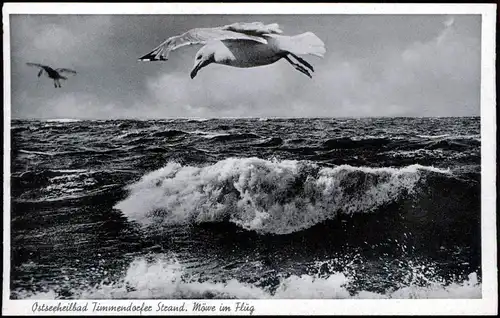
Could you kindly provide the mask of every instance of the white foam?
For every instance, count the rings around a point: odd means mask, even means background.
[[[157,257],[152,263],[141,257],[136,258],[129,266],[124,276],[120,281],[110,284],[102,283],[94,287],[83,289],[79,287],[72,290],[72,298],[85,299],[165,299],[194,298],[198,299],[209,298],[272,299],[367,299],[376,298],[380,299],[435,298],[481,298],[481,285],[478,281],[476,273],[471,273],[465,281],[453,283],[447,286],[438,279],[434,281],[432,276],[427,277],[429,282],[428,287],[420,287],[411,282],[393,291],[389,290],[381,293],[362,290],[353,293],[348,291],[348,286],[351,281],[348,274],[335,272],[326,277],[320,277],[315,274],[298,276],[294,275],[285,278],[281,277],[278,286],[272,290],[268,287],[260,287],[233,279],[223,282],[207,281],[201,282],[190,280],[183,266],[173,257]],[[54,289],[42,292],[32,293],[20,291],[16,292],[17,298],[30,299],[56,299],[61,297]]]
[[[53,156],[57,154],[58,153],[49,152],[33,151],[26,150],[22,149],[20,149],[19,152],[27,154],[43,155],[46,156]]]
[[[227,133],[213,132],[209,132],[198,130],[196,130],[188,133],[193,134],[201,135],[204,138],[211,139],[215,137],[223,136],[227,136],[231,135]]]
[[[78,122],[82,121],[78,119],[65,118],[62,118],[58,119],[47,119],[46,122],[63,122],[61,123],[70,122]]]
[[[417,135],[417,137],[429,139],[439,139],[444,138],[449,136],[449,134],[444,134],[440,135]]]
[[[128,197],[116,205],[128,218],[147,225],[157,222],[173,224],[216,222],[228,219],[244,228],[268,233],[285,234],[304,229],[327,219],[334,218],[337,213],[366,213],[394,200],[407,193],[412,194],[423,175],[424,171],[436,173],[451,173],[447,170],[419,165],[413,165],[401,168],[381,168],[355,167],[344,165],[333,168],[321,168],[310,162],[286,160],[266,160],[255,158],[230,158],[205,167],[182,166],[177,163],[168,163],[165,167],[145,175],[137,182],[128,187],[130,193]]]
[[[455,135],[444,134],[440,135],[417,135],[417,137],[431,139],[444,139],[448,140],[467,139],[471,139],[475,140],[480,141],[481,136],[480,134],[462,135]]]
[[[210,120],[210,118],[206,118],[194,117],[190,117],[185,119],[188,119],[186,120],[193,121],[204,122]]]

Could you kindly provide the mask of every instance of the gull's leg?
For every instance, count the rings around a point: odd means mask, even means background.
[[[314,70],[313,66],[306,61],[302,58],[290,52],[287,52],[292,56],[298,61],[303,64],[307,67],[313,72],[314,72]]]
[[[57,83],[55,79],[54,82],[54,87],[57,88]]]
[[[298,70],[309,77],[310,78],[312,78],[312,76],[307,69],[306,69],[299,65],[297,65],[296,69]]]
[[[285,55],[284,58],[297,70],[301,72],[311,78],[312,78],[311,74],[309,73],[307,69],[306,69],[302,66],[293,62],[289,57]]]
[[[312,78],[312,77],[308,70],[302,66],[298,64],[294,64],[295,69],[296,69],[309,77]]]
[[[297,70],[301,72],[311,78],[313,78],[312,77],[308,71],[308,70],[303,67],[302,65],[298,64],[293,61],[286,55],[283,57]]]

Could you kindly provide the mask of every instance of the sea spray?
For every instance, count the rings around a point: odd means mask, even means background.
[[[320,274],[318,266],[323,267],[330,262],[320,262],[313,264],[309,274],[282,276],[279,280],[278,285],[274,288],[243,282],[233,278],[222,282],[209,280],[201,281],[190,277],[185,267],[175,256],[167,255],[158,255],[154,260],[148,260],[143,257],[138,257],[132,261],[124,276],[118,281],[111,284],[102,284],[84,289],[74,289],[70,298],[79,299],[202,299],[210,298],[229,299],[392,299],[427,298],[432,299],[481,298],[481,286],[476,273],[469,274],[466,280],[445,284],[439,276],[422,272],[422,268],[432,267],[432,264],[416,262],[412,264],[410,270],[419,275],[426,275],[427,284],[422,286],[412,281],[408,281],[396,289],[388,289],[382,292],[377,292],[361,289],[354,289],[350,286],[355,279],[354,274],[354,268],[350,268],[348,259],[343,260],[347,267],[342,271],[331,271],[328,275]],[[56,291],[49,293],[22,295],[26,299],[59,299],[60,297]]]
[[[339,213],[350,214],[371,212],[381,206],[418,191],[418,185],[425,181],[425,175],[433,173],[449,173],[449,171],[418,165],[413,165],[401,168],[373,168],[344,165],[333,168],[326,168],[307,161],[283,160],[267,160],[255,158],[230,158],[202,167],[184,166],[178,163],[170,162],[164,167],[145,175],[137,182],[127,187],[129,196],[115,206],[130,219],[146,225],[154,223],[171,224],[180,224],[230,221],[246,229],[264,233],[285,234],[303,230],[323,221],[335,218]]]

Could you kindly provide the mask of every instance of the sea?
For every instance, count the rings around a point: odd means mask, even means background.
[[[481,141],[479,117],[383,118],[258,118],[130,120],[11,120],[11,184],[10,299],[254,299],[481,298]]]

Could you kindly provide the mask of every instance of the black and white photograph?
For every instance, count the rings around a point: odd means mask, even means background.
[[[88,300],[89,311],[114,300],[207,300],[199,303],[154,303],[153,314],[170,314],[175,310],[201,314],[211,301],[218,310],[222,300],[232,300],[232,314],[262,315],[253,300],[288,300],[290,314],[306,299],[337,300],[492,300],[490,306],[476,305],[490,313],[496,313],[496,196],[494,49],[496,5],[451,5],[435,12],[423,6],[383,12],[392,5],[359,4],[343,12],[341,4],[311,5],[311,13],[289,6],[283,12],[255,4],[235,4],[233,12],[220,3],[205,13],[201,4],[190,12],[188,4],[137,6],[139,11],[95,4],[77,6],[52,4],[4,8],[4,252],[4,301],[31,301],[26,313],[40,314],[42,301]],[[332,315],[338,305],[325,305]]]

